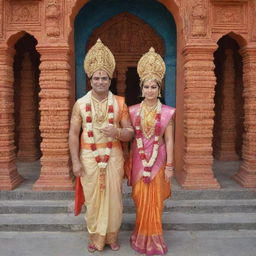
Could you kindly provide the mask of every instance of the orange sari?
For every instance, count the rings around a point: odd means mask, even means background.
[[[164,204],[163,205],[164,200],[170,196],[170,183],[165,182],[164,175],[164,166],[158,173],[154,179],[149,184],[145,184],[141,178],[133,187],[132,196],[136,206],[136,222],[135,229],[130,239],[132,248],[140,253],[144,253],[148,255],[161,254],[165,254],[167,251],[167,247],[163,239],[162,232],[163,234],[162,225],[162,215]]]

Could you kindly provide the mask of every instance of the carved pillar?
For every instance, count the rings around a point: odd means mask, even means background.
[[[37,49],[41,56],[41,63],[39,67],[41,72],[39,81],[41,90],[39,94],[41,99],[40,104],[41,117],[40,128],[42,140],[41,147],[42,154],[41,161],[42,166],[40,176],[33,188],[35,190],[69,190],[73,189],[72,180],[70,174],[70,162],[68,142],[69,122],[69,115],[70,105],[69,101],[70,89],[70,80],[69,49],[63,46],[38,46]]]
[[[0,137],[0,190],[9,190],[13,189],[19,185],[24,179],[18,174],[15,162],[16,157],[15,153],[14,136],[14,120],[13,115],[14,111],[13,92],[13,62],[14,50],[7,48],[0,48],[0,132],[1,130]]]
[[[117,94],[120,96],[125,96],[126,82],[126,76],[127,68],[124,66],[118,66],[117,81]]]
[[[244,94],[243,92],[244,100],[244,107],[245,113],[244,124],[245,132],[243,136],[243,142],[242,155],[243,161],[240,168],[239,172],[233,178],[244,187],[256,187],[256,113],[256,51],[256,47],[252,48],[247,47],[240,50],[243,60],[243,69],[244,79],[243,77],[244,85]]]
[[[240,160],[236,152],[236,130],[235,95],[235,77],[234,62],[233,49],[226,49],[225,52],[226,57],[223,68],[222,91],[221,117],[221,122],[218,138],[219,136],[218,146],[216,150],[215,158],[220,160],[227,161],[233,161]]]
[[[35,100],[35,76],[33,70],[32,63],[28,53],[25,53],[24,58],[22,63],[21,76],[20,93],[19,120],[19,128],[18,151],[17,156],[20,161],[36,161],[40,157],[40,153],[37,146],[37,133],[36,129],[37,127],[36,120],[36,116],[37,112]]]
[[[183,53],[185,60],[184,69],[185,80],[184,99],[184,121],[185,143],[184,166],[183,172],[175,174],[178,181],[185,189],[205,189],[220,188],[220,186],[213,175],[212,166],[213,162],[212,149],[212,141],[213,119],[214,113],[213,109],[214,105],[214,90],[216,81],[214,73],[213,53],[217,47],[211,45],[203,47],[201,44],[200,46],[189,46],[184,48]]]

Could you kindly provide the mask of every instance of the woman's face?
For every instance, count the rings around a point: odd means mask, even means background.
[[[156,99],[158,97],[160,88],[159,87],[156,81],[154,80],[147,80],[143,82],[142,93],[143,96],[144,94],[145,99],[152,100],[152,99]]]

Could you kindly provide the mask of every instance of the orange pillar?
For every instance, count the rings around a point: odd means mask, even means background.
[[[68,47],[57,45],[59,46],[37,46],[37,50],[41,55],[41,63],[39,67],[41,72],[39,81],[41,90],[39,94],[40,99],[41,99],[39,108],[41,112],[40,130],[42,139],[41,148],[42,155],[41,162],[42,167],[40,176],[33,187],[34,190],[72,190],[73,186],[71,174],[70,160],[68,143],[69,121],[70,101],[69,103],[70,91],[70,73],[71,68],[69,64],[69,51]]]
[[[244,122],[245,132],[243,136],[243,140],[242,157],[243,161],[240,168],[239,172],[233,178],[244,187],[252,188],[256,188],[256,46],[253,47],[245,47],[240,50],[243,60],[243,70],[244,78],[243,76],[244,86],[244,90],[243,94],[244,98],[244,113],[245,111]]]
[[[17,156],[18,160],[23,161],[36,161],[40,157],[40,153],[37,146],[36,118],[37,111],[35,101],[35,78],[34,74],[31,60],[27,51],[24,56],[22,63],[21,75],[20,92],[19,120],[20,120],[18,129],[19,131],[19,140],[18,138],[19,143]]]
[[[16,158],[15,152],[14,137],[14,120],[13,113],[14,115],[13,86],[13,62],[14,50],[9,48],[2,48],[1,46],[0,51],[0,132],[1,130],[0,137],[0,190],[10,190],[16,188],[24,179],[18,174],[15,162]]]
[[[218,86],[222,86],[222,101],[221,108],[220,129],[218,132],[218,140],[217,147],[215,155],[216,159],[226,161],[233,161],[240,160],[236,152],[236,126],[235,103],[235,73],[234,66],[233,49],[226,49],[225,52],[226,57],[223,68],[223,73],[222,84]]]
[[[203,46],[201,45],[194,45],[190,46],[186,46],[183,52],[185,62],[184,63],[184,79],[185,83],[184,96],[184,130],[185,142],[184,165],[183,171],[179,173],[176,173],[176,178],[183,188],[190,189],[214,189],[221,188],[214,176],[212,168],[213,160],[212,151],[213,121],[214,113],[213,109],[214,105],[214,91],[216,80],[214,73],[213,53],[216,49],[216,45]]]

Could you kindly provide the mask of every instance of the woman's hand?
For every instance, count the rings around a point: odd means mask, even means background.
[[[173,168],[170,168],[166,166],[165,171],[165,180],[166,182],[170,182],[171,179],[173,175]]]
[[[73,163],[73,172],[76,177],[80,177],[84,176],[85,172],[83,167],[81,163],[80,162],[77,162]]]

